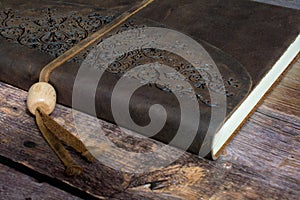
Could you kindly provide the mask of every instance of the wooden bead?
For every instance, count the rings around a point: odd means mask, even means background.
[[[38,82],[31,86],[28,93],[27,100],[27,106],[29,111],[34,115],[35,115],[36,110],[39,106],[48,115],[52,113],[55,107],[56,103],[56,94],[55,90],[51,84],[44,82]]]

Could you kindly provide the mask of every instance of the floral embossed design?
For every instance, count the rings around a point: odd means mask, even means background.
[[[115,16],[103,16],[96,12],[84,15],[72,11],[64,13],[59,12],[55,9],[45,8],[46,9],[37,10],[33,9],[24,11],[14,11],[10,9],[2,12],[0,14],[2,21],[0,21],[0,35],[8,40],[19,43],[30,48],[36,48],[51,55],[56,57],[60,55],[77,43],[106,24],[110,23]]]
[[[212,84],[216,76],[210,72],[211,70],[209,66],[204,66],[200,69],[196,70],[192,65],[182,58],[172,53],[162,50],[145,48],[147,49],[138,49],[125,53],[111,64],[106,70],[107,71],[118,76],[123,76],[123,74],[129,78],[133,78],[139,80],[142,84],[152,86],[167,92],[175,92],[182,96],[187,95],[195,95],[191,88],[185,87],[184,84],[179,84],[184,81],[189,82],[194,89],[195,90],[197,99],[205,105],[210,107],[215,105],[210,104],[210,96],[208,92],[208,88],[215,92],[222,92],[221,89]],[[146,69],[140,70],[134,68],[147,63],[157,63],[155,62],[170,66],[179,73],[161,73],[156,70],[157,66],[154,65]],[[160,84],[161,80],[168,80],[169,84]],[[131,74],[124,74],[133,68],[135,69]]]
[[[138,80],[143,84],[156,87],[157,88],[164,91],[169,92],[175,91],[181,95],[194,95],[193,91],[187,88],[177,87],[170,85],[156,84],[161,79],[168,79],[172,82],[173,80],[184,81],[188,81],[194,89],[198,101],[205,105],[210,107],[215,105],[211,104],[209,92],[207,94],[207,88],[212,92],[221,94],[225,91],[226,96],[229,98],[239,98],[235,97],[240,91],[240,77],[232,72],[222,74],[222,80],[220,80],[217,75],[213,73],[212,66],[203,63],[203,66],[196,68],[180,57],[169,52],[157,49],[137,49],[130,52],[125,53],[114,61],[106,70],[107,71],[118,76],[123,76],[123,74],[129,78],[133,78]],[[183,76],[179,76],[178,73],[170,73],[162,74],[158,72],[154,66],[147,69],[140,70],[136,70],[128,76],[125,73],[134,68],[147,63],[154,63],[158,62],[172,67]],[[221,81],[225,84],[216,84]],[[220,65],[220,66],[225,68],[224,64]]]

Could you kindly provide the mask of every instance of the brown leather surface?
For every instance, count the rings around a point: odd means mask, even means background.
[[[124,25],[119,30],[127,29],[137,26],[163,26],[180,31],[191,36],[202,44],[211,55],[225,77],[226,89],[233,92],[228,92],[227,115],[242,101],[250,88],[253,88],[298,34],[300,29],[300,15],[299,11],[284,9],[247,1],[229,0],[220,1],[214,0],[194,1],[190,0],[180,1],[161,0],[155,2]],[[59,46],[58,50],[47,48],[47,44],[33,41],[22,42],[23,34],[18,36],[18,29],[7,28],[7,24],[2,21],[7,18],[2,17],[0,48],[0,80],[27,90],[32,84],[38,81],[38,75],[42,67],[54,58],[73,45],[68,41],[63,41],[67,46]],[[144,87],[137,91],[131,102],[131,111],[132,117],[139,125],[146,125],[149,120],[147,113],[150,105],[157,103],[165,105],[169,117],[164,128],[155,138],[167,143],[174,135],[176,131],[180,114],[177,100],[171,93],[167,93],[154,87]],[[43,0],[43,9],[50,7],[55,16],[61,17],[69,10],[69,19],[73,12],[87,20],[91,20],[89,13],[97,16],[105,14],[109,16],[117,15],[135,2],[129,1],[119,1],[120,5],[114,1],[105,1],[102,6],[102,1],[88,1],[84,3],[79,0],[70,4],[52,1],[47,6]],[[72,60],[56,70],[51,74],[50,81],[56,89],[58,94],[58,102],[70,106],[72,105],[72,90],[78,67],[89,51],[85,51]],[[110,97],[114,84],[118,79],[118,75],[107,72],[102,81],[97,91],[96,100],[97,116],[113,122],[110,106]],[[37,17],[41,10],[38,3],[29,4],[25,3],[18,4],[17,1],[5,1],[1,6],[1,16],[12,16],[7,13],[21,14],[23,18],[26,13],[29,19]],[[211,108],[203,102],[199,101],[201,109],[201,126],[197,137],[189,150],[197,154],[211,117]],[[100,28],[99,23],[94,23],[94,29],[88,26],[84,29],[88,35],[92,32]],[[55,34],[50,38],[52,31],[46,31],[43,35],[51,39],[56,39],[60,44],[59,35]],[[14,27],[24,26],[14,19]],[[31,22],[31,33],[36,33],[35,28]],[[74,33],[81,33],[81,29],[76,28],[67,31],[79,30]],[[8,11],[8,7],[13,8]]]
[[[169,27],[188,34],[193,37],[202,39],[215,46],[232,56],[242,64],[248,71],[252,78],[254,86],[274,64],[300,32],[300,14],[299,10],[290,9],[243,0],[203,0],[199,1],[189,0],[179,1],[161,0],[155,2],[137,16],[150,19],[165,24]]]

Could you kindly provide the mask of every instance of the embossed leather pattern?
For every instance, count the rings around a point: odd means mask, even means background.
[[[0,12],[0,31],[1,29],[0,35],[9,41],[23,45],[32,48],[36,48],[43,52],[44,52],[56,57],[60,55],[70,48],[75,44],[84,39],[89,35],[110,22],[114,19],[115,15],[104,15],[108,12],[81,12],[71,11],[63,12],[50,8],[43,8],[45,9],[40,9],[16,10],[10,9]]]

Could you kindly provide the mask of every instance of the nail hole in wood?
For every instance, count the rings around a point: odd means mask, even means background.
[[[22,144],[26,147],[29,148],[34,148],[38,145],[34,142],[30,141],[26,141]]]

